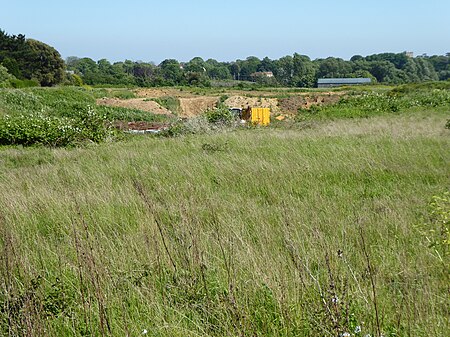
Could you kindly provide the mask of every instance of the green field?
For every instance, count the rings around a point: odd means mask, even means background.
[[[380,103],[382,111],[371,110],[351,99],[334,106],[300,114],[297,121],[268,128],[228,129],[170,138],[141,136],[74,147],[57,147],[8,145],[0,148],[0,336],[139,336],[146,332],[146,336],[345,336],[445,336],[449,330],[449,247],[448,228],[450,173],[450,144],[448,88],[430,92],[432,104]],[[37,105],[29,91],[22,91],[28,97],[3,113],[24,113]],[[42,110],[56,116],[60,108],[48,98]],[[81,100],[76,89],[63,89],[71,93],[67,101]],[[37,97],[42,89],[33,89],[32,96]],[[86,104],[93,103],[82,91]]]

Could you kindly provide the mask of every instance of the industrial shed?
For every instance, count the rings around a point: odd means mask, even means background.
[[[340,86],[353,85],[357,85],[368,84],[372,83],[370,78],[321,78],[323,79],[318,79],[318,88],[336,87]]]

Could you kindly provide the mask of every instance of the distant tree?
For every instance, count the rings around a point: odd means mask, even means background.
[[[177,60],[173,59],[167,59],[163,61],[162,61],[160,65],[159,66],[161,70],[162,79],[164,80],[164,85],[178,85],[183,84],[184,80],[183,71],[180,64]]]
[[[74,56],[68,56],[65,61],[67,69],[71,68],[76,66],[76,65],[80,59],[78,57]]]
[[[395,68],[399,69],[403,69],[403,68],[406,64],[408,60],[408,56],[404,53],[383,53],[379,54],[376,54],[368,56],[365,59],[368,61],[385,61],[389,62],[393,64]]]
[[[276,66],[275,74],[274,74],[278,82],[283,85],[288,86],[292,85],[292,79],[294,75],[294,62],[292,57],[290,56],[284,56],[277,61],[275,62]]]
[[[24,62],[24,68],[22,71],[23,76],[28,79],[36,79],[43,86],[51,86],[62,82],[64,78],[65,64],[58,51],[52,47],[42,42],[31,39],[27,39],[26,42],[27,45]]]
[[[200,57],[196,57],[192,59],[184,66],[184,70],[187,72],[193,72],[200,73],[205,72],[205,74],[207,70],[206,69],[207,65],[205,61]]]
[[[258,58],[254,56],[250,56],[245,60],[240,62],[240,75],[241,79],[248,80],[250,80],[253,73],[257,72],[261,62]]]
[[[186,72],[185,75],[186,83],[191,86],[211,87],[211,84],[205,72],[201,71],[203,72]]]
[[[364,57],[360,55],[355,55],[351,57],[350,60],[352,62],[356,62],[364,60]]]
[[[319,77],[369,77],[375,82],[396,84],[434,80],[445,80],[450,78],[450,55],[439,55],[429,56],[425,54],[415,58],[410,57],[403,53],[385,53],[370,55],[366,57],[355,55],[348,61],[338,58],[331,57],[324,59],[311,60],[308,56],[295,53],[293,56],[285,56],[275,61],[265,56],[262,60],[254,56],[232,62],[222,62],[212,59],[205,61],[200,57],[195,57],[188,62],[181,64],[177,60],[171,59],[165,60],[158,66],[140,61],[135,62],[128,60],[111,64],[105,58],[96,62],[88,58],[71,57],[66,60],[67,68],[74,71],[81,76],[85,83],[92,84],[136,84],[142,86],[173,85],[209,85],[211,80],[251,80],[263,85],[276,85],[306,87],[313,87]],[[5,44],[18,51],[24,43],[23,38],[15,37],[12,41],[0,32],[0,46]],[[21,68],[16,59],[7,58],[3,55],[3,63],[9,73],[21,75]],[[259,73],[273,71],[274,78]]]
[[[238,62],[234,62],[230,64],[229,68],[234,80],[240,80],[240,74],[241,68]]]
[[[301,55],[297,53],[294,53],[293,58],[293,75],[291,84],[295,86],[302,87],[314,87],[316,80],[316,69],[309,57],[305,55]]]
[[[352,67],[351,62],[347,62],[340,58],[330,57],[320,62],[318,69],[318,78],[339,78],[348,77],[352,71]]]
[[[419,76],[419,81],[435,81],[439,79],[438,75],[432,64],[428,59],[423,57],[419,57],[414,59],[416,64],[417,72],[418,78]]]
[[[264,57],[261,61],[258,67],[257,71],[264,72],[269,72],[269,71],[273,72],[275,68],[275,66],[274,61],[267,57]]]
[[[232,76],[230,72],[228,67],[224,65],[218,65],[220,66],[210,68],[208,71],[208,74],[209,78],[216,80],[228,80],[232,79]]]

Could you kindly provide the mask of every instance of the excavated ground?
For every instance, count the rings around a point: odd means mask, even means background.
[[[150,112],[157,114],[175,114],[181,117],[191,117],[202,113],[207,110],[215,107],[220,102],[221,96],[227,96],[223,103],[231,108],[264,107],[271,108],[272,114],[277,115],[290,116],[294,115],[301,109],[307,109],[314,105],[333,104],[339,100],[346,92],[316,92],[288,93],[280,95],[280,91],[261,91],[249,93],[248,91],[231,90],[218,93],[204,94],[200,95],[196,92],[187,89],[167,88],[140,88],[133,91],[138,98],[127,99],[107,98],[98,99],[96,104],[132,108]],[[151,99],[160,99],[165,97],[173,97],[179,100],[179,107],[178,111],[171,111]]]

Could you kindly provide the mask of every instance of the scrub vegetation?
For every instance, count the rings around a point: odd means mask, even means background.
[[[126,140],[72,148],[4,146],[0,150],[0,328],[1,335],[72,336],[322,336],[441,336],[448,332],[449,252],[448,224],[449,154],[448,104],[441,103],[402,107],[398,111],[370,112],[364,95],[319,109],[336,109],[328,116],[307,118],[267,128],[211,128],[175,137],[129,136]],[[35,110],[51,118],[72,118],[93,103],[93,95],[84,89],[43,89],[1,90],[3,121],[6,114],[17,118]],[[357,103],[366,114],[336,113],[350,103],[353,112]],[[433,99],[447,94],[428,90]]]

